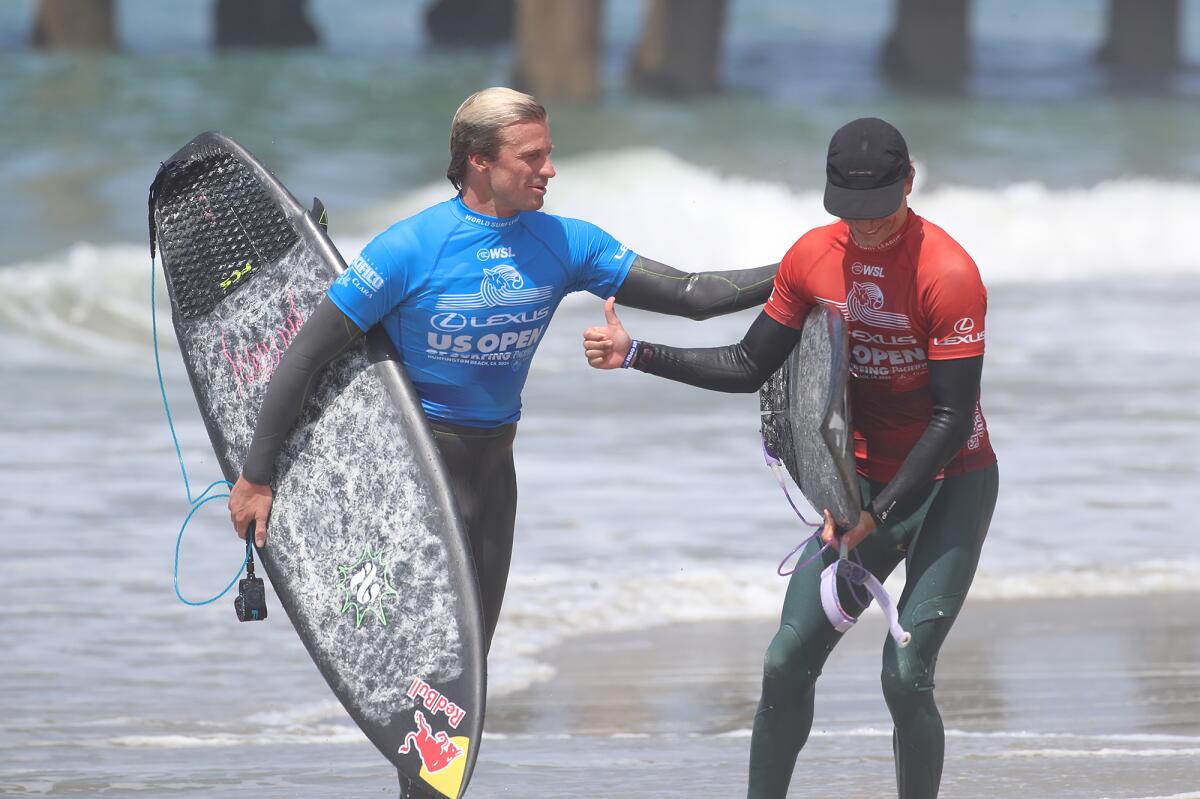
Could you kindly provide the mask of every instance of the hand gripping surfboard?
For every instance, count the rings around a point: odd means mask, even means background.
[[[268,542],[259,554],[281,604],[321,674],[363,732],[402,773],[451,799],[458,799],[467,787],[478,752],[484,717],[486,666],[480,601],[470,551],[442,465],[415,392],[386,334],[378,327],[324,368],[278,458]],[[262,397],[281,356],[345,264],[324,231],[273,175],[232,139],[218,133],[204,133],[169,158],[157,173],[150,195],[151,241],[160,248],[177,338],[203,420],[226,479],[235,482],[248,450]]]

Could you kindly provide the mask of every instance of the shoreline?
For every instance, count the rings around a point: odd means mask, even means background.
[[[1200,735],[1200,611],[1199,591],[1126,596],[1060,599],[968,599],[939,656],[936,696],[948,730],[1050,732],[1075,729],[1083,715],[1115,735],[1128,728],[1140,733]],[[488,730],[499,735],[559,731],[568,720],[573,731],[587,734],[730,733],[748,729],[758,697],[762,657],[778,623],[757,619],[673,623],[639,630],[585,635],[558,643],[538,654],[537,659],[555,669],[548,680],[490,701]],[[862,727],[859,721],[891,729],[877,679],[886,627],[881,612],[869,611],[833,651],[817,684],[817,729]],[[552,707],[575,706],[569,717]],[[1145,701],[1120,703],[1120,697]]]
[[[1195,624],[1200,592],[1100,598],[968,600],[939,657],[936,695],[947,733],[942,797],[1077,797],[1081,799],[1200,799],[1200,625]],[[551,647],[537,657],[557,672],[548,682],[492,700],[474,788],[484,796],[505,795],[516,785],[545,785],[550,795],[624,796],[631,786],[647,796],[740,796],[744,792],[752,719],[759,695],[762,655],[776,627],[774,621],[752,620],[672,624],[636,631],[582,636]],[[867,614],[834,650],[818,682],[813,732],[798,761],[789,796],[894,797],[890,718],[879,685],[880,658],[886,627],[881,612]],[[624,761],[637,763],[634,782]]]

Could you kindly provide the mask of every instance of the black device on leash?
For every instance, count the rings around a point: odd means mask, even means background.
[[[255,576],[253,550],[254,523],[248,527],[246,538],[247,554],[247,576],[239,581],[239,588],[238,595],[234,600],[235,611],[240,622],[265,620],[268,614],[265,599],[265,587],[262,579]]]

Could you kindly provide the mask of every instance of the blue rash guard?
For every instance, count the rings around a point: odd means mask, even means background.
[[[585,290],[603,298],[616,294],[637,255],[600,228],[584,221],[535,212],[523,212],[508,218],[489,217],[471,210],[457,197],[399,222],[372,240],[329,289],[330,300],[364,332],[380,322],[396,346],[429,418],[473,427],[498,427],[520,419],[521,395],[533,356],[557,306],[567,293]]]

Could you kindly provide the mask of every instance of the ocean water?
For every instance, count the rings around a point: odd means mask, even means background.
[[[0,663],[0,794],[219,795],[252,783],[265,795],[339,796],[338,778],[368,786],[382,763],[328,696],[281,612],[265,625],[237,625],[226,601],[196,610],[172,595],[173,548],[188,504],[154,376],[145,193],[159,162],[201,130],[219,128],[243,142],[302,199],[319,193],[330,210],[333,239],[348,257],[385,225],[450,195],[442,175],[448,118],[468,92],[507,80],[508,51],[432,51],[421,40],[418,3],[313,1],[327,44],[316,52],[210,54],[206,3],[120,2],[122,53],[110,56],[37,55],[21,48],[33,2],[0,4],[0,242],[0,635],[10,645]],[[803,231],[828,221],[820,202],[824,145],[835,126],[863,113],[887,117],[905,132],[919,169],[912,206],[955,236],[978,261],[990,294],[983,406],[1000,460],[1001,495],[972,600],[1111,597],[1193,589],[1200,578],[1200,553],[1190,524],[1200,440],[1200,263],[1193,237],[1200,201],[1200,84],[1194,66],[1150,91],[1117,90],[1088,59],[1103,30],[1103,2],[977,2],[978,69],[960,95],[897,90],[878,77],[872,61],[890,20],[888,3],[734,2],[720,96],[666,104],[626,94],[620,77],[638,26],[637,4],[610,3],[605,32],[606,95],[597,107],[551,107],[558,170],[546,209],[598,222],[639,253],[690,270],[774,262]],[[521,491],[512,577],[491,660],[491,695],[506,697],[554,677],[545,652],[575,638],[679,622],[773,618],[784,592],[774,567],[803,534],[759,454],[757,397],[707,393],[637,374],[593,372],[582,359],[580,332],[603,318],[599,299],[579,295],[563,305],[533,364],[516,451]],[[186,597],[208,596],[229,582],[242,553],[218,502],[200,512],[182,543],[180,581]],[[220,477],[178,359],[162,293],[157,299],[166,388],[193,489]],[[634,336],[673,344],[718,345],[738,340],[754,313],[695,323],[632,312],[622,315]],[[679,756],[731,761],[742,774],[741,719]],[[1044,741],[1003,743],[996,779],[1034,758],[1070,758]],[[528,740],[496,737],[492,770],[549,757]],[[1184,54],[1200,61],[1200,2],[1184,2]],[[330,787],[324,792],[276,776],[279,758]],[[331,765],[303,770],[303,745],[318,747]],[[579,767],[594,757],[567,740],[559,756]],[[255,765],[229,772],[229,752],[250,752]],[[603,757],[636,757],[637,745],[618,741]],[[1137,762],[1122,741],[1088,740]],[[1196,756],[1190,737],[1167,759]],[[165,767],[189,752],[182,774]]]

